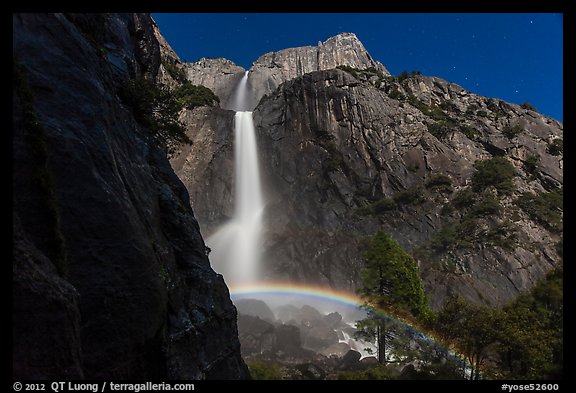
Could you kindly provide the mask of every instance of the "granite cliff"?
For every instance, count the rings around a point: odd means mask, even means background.
[[[373,60],[354,33],[342,33],[323,42],[318,42],[318,46],[308,46],[284,49],[277,52],[269,52],[259,57],[253,64],[249,71],[250,77],[248,82],[249,100],[248,109],[254,109],[263,96],[272,92],[283,82],[314,71],[333,69],[339,65],[348,66],[361,69],[372,68],[389,76],[387,69],[380,63]],[[188,80],[195,84],[201,84],[213,90],[221,98],[221,108],[230,109],[231,100],[235,87],[246,70],[227,59],[203,59],[197,62],[184,64]]]
[[[143,14],[13,14],[13,329],[13,378],[18,379],[233,379],[250,378],[240,354],[235,310],[222,277],[211,269],[204,242],[189,202],[188,192],[171,168],[162,147],[151,136],[148,130],[136,121],[133,113],[118,96],[119,89],[127,80],[137,78],[156,79],[162,76],[161,51],[150,16]]]
[[[528,105],[520,106],[473,93],[440,78],[412,73],[393,77],[368,55],[353,34],[342,34],[316,47],[294,48],[262,56],[253,64],[248,81],[254,96],[254,120],[257,128],[262,170],[267,187],[265,268],[269,278],[316,283],[351,290],[357,287],[363,241],[381,228],[388,232],[416,257],[433,307],[438,308],[450,293],[457,293],[474,302],[501,305],[515,298],[520,292],[530,288],[561,261],[562,244],[563,124],[540,114]],[[184,147],[170,161],[187,188],[205,237],[233,214],[233,112],[217,108],[200,108],[183,114],[193,145]],[[224,102],[235,85],[213,86]],[[219,71],[205,67],[204,73],[216,75]],[[230,82],[242,75],[230,73]]]

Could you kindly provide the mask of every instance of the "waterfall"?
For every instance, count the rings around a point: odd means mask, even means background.
[[[237,112],[241,111],[245,111],[249,104],[248,99],[248,79],[249,71],[245,71],[245,72],[238,85],[235,90],[235,93],[233,97],[232,102],[229,109],[231,109]]]
[[[246,108],[248,70],[238,85],[233,101],[233,109],[237,110],[234,120],[235,144],[235,168],[234,213],[232,219],[217,230],[206,242],[212,251],[210,256],[214,269],[223,275],[228,285],[234,285],[254,283],[258,278],[261,245],[263,202],[259,173],[258,154],[252,112],[240,110]]]

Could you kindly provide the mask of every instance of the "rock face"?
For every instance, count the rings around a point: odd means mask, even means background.
[[[256,60],[250,70],[250,81],[254,99],[254,105],[258,103],[261,97],[274,91],[281,83],[314,71],[334,69],[338,66],[347,66],[359,69],[373,68],[381,72],[385,75],[391,75],[381,63],[374,61],[354,33],[342,33],[321,42],[315,47],[310,46],[286,49],[276,52],[267,53]]]
[[[563,154],[552,148],[563,136],[562,124],[528,109],[499,100],[476,95],[440,78],[412,75],[405,78],[389,77],[385,70],[365,63],[352,73],[337,69],[316,71],[307,66],[295,67],[308,51],[319,53],[317,48],[308,47],[268,54],[255,63],[249,79],[254,91],[267,92],[254,111],[266,199],[265,269],[267,278],[326,285],[340,289],[355,290],[363,264],[361,254],[365,241],[380,229],[385,230],[416,258],[433,307],[438,308],[449,294],[457,293],[474,302],[502,305],[533,285],[560,262],[559,247],[562,235],[560,209],[560,228],[552,229],[519,206],[523,192],[543,196],[563,185]],[[216,130],[214,125],[231,123],[233,112],[209,109],[189,116],[188,133],[196,145],[172,160],[176,172],[189,189],[204,234],[209,235],[231,213],[233,182],[233,129]],[[492,185],[478,188],[473,182],[476,161],[490,159],[503,156],[514,168],[513,191],[505,196]],[[257,77],[264,69],[279,77]],[[195,175],[200,167],[207,177]]]
[[[260,137],[260,151],[268,186],[267,229],[269,275],[294,280],[310,280],[341,288],[355,288],[361,266],[362,239],[383,228],[416,256],[427,291],[431,294],[432,305],[438,307],[449,293],[458,293],[472,301],[501,305],[532,286],[560,261],[556,246],[560,239],[559,234],[534,221],[516,203],[521,192],[542,193],[563,185],[562,156],[548,153],[549,142],[562,137],[562,124],[513,104],[474,95],[453,84],[434,77],[414,76],[404,81],[388,80],[376,87],[368,79],[357,78],[339,69],[312,73],[285,83],[273,94],[262,100],[254,114]],[[450,210],[458,191],[470,190],[475,161],[488,159],[499,155],[504,156],[515,167],[514,194],[500,198],[499,218],[484,216],[475,221],[473,246],[429,253],[428,245],[442,229],[464,222],[464,212]],[[512,249],[486,242],[496,222],[498,228],[511,227],[517,242]],[[445,190],[435,187],[432,176],[446,175],[451,186]],[[537,174],[529,173],[526,163],[529,156],[539,156]],[[522,132],[511,139],[504,135],[507,129],[517,124]],[[477,193],[494,193],[490,188]],[[367,215],[364,207],[372,209]]]
[[[331,37],[324,42],[319,42],[317,47],[309,46],[285,49],[277,52],[270,52],[262,56],[255,61],[249,71],[249,77],[247,85],[249,93],[246,110],[253,110],[263,96],[274,91],[281,83],[314,71],[333,69],[339,66],[348,66],[360,69],[372,68],[381,72],[385,75],[390,75],[383,65],[371,57],[354,33],[342,33],[336,36]],[[201,84],[213,90],[220,98],[222,108],[229,109],[235,89],[245,70],[226,59],[203,59],[197,62],[186,64],[187,78],[194,84]]]
[[[160,64],[160,50],[150,17],[142,14],[13,14],[13,161],[14,231],[13,286],[13,378],[18,379],[202,379],[249,378],[248,370],[241,358],[236,325],[236,314],[223,279],[211,269],[203,241],[184,186],[171,169],[164,153],[136,121],[130,110],[122,104],[117,94],[119,86],[129,78],[139,77],[156,78]]]
[[[232,100],[235,88],[245,72],[244,68],[237,65],[231,61],[223,58],[211,59],[202,58],[198,61],[193,63],[185,63],[185,70],[187,79],[193,84],[198,85],[203,85],[211,89],[220,99],[221,108],[229,108]]]

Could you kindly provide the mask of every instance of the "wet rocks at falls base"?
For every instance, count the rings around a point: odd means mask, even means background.
[[[291,304],[286,304],[271,308],[263,300],[242,298],[235,301],[238,311],[238,329],[242,356],[249,365],[251,361],[259,360],[278,363],[284,366],[291,379],[332,379],[341,371],[352,371],[365,370],[378,364],[375,357],[365,351],[364,347],[370,344],[352,340],[354,329],[352,325],[344,321],[341,314],[337,312],[324,314],[315,308],[306,304],[299,307]]]

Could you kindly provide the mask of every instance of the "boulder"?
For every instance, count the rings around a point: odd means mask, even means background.
[[[270,322],[274,322],[275,320],[274,314],[267,304],[263,301],[258,299],[254,299],[242,298],[244,299],[239,299],[234,302],[235,305],[239,314],[254,316],[261,318]]]
[[[357,351],[353,350],[349,350],[344,356],[338,368],[340,370],[352,371],[361,369],[360,359],[362,355]]]

